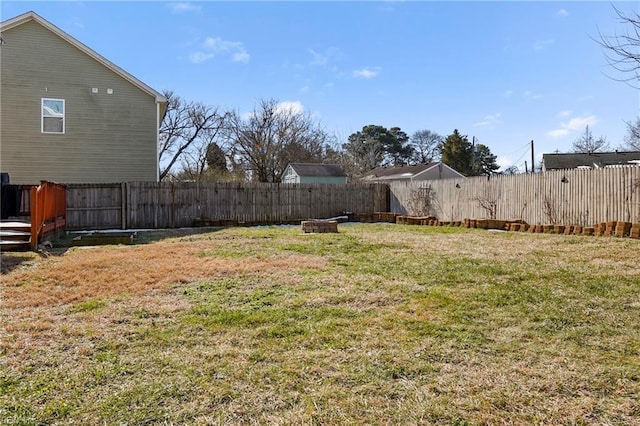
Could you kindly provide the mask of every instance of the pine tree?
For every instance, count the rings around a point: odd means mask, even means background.
[[[461,135],[459,131],[456,128],[451,135],[447,136],[440,148],[442,162],[447,165],[466,176],[473,176],[473,171],[472,165],[473,157],[473,147],[466,135]]]

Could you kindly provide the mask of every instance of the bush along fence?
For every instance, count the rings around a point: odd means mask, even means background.
[[[640,222],[640,166],[584,170],[552,171],[530,174],[452,179],[425,182],[397,183],[390,184],[390,211],[399,215],[432,216],[447,222],[461,222],[466,218],[476,218],[496,220],[518,220],[528,224],[562,226],[595,227],[595,224],[610,222]]]
[[[302,220],[334,217],[348,213],[353,217],[370,215],[378,211],[388,211],[388,186],[383,184],[352,184],[340,185],[318,184],[216,183],[180,182],[176,183],[129,182],[108,184],[67,184],[67,230],[114,229],[151,229],[199,226],[225,226],[286,223],[299,224]]]

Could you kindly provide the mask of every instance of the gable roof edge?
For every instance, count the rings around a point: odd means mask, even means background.
[[[417,173],[416,173],[409,179],[413,180],[420,175],[429,171],[436,167],[440,164],[443,164],[440,162],[434,162],[432,163],[428,163],[430,166]]]
[[[448,169],[458,175],[462,178],[467,178],[463,174],[454,169],[441,161],[439,162],[431,163],[434,164],[430,167],[420,172],[415,174],[411,179],[413,180],[420,175],[429,171],[436,167],[444,167]]]
[[[47,29],[60,37],[118,75],[154,98],[157,103],[166,104],[168,101],[165,96],[110,61],[98,53],[48,21],[32,11],[30,11],[0,23],[0,32],[8,30],[33,20]]]

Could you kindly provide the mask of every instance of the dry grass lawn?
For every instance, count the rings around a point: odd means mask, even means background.
[[[139,245],[72,248],[48,254],[2,253],[2,329],[0,389],[0,424],[385,424],[640,424],[640,241],[627,239],[489,232],[478,230],[387,225],[341,225],[339,234],[302,235],[298,227],[268,227],[228,229],[162,239]]]

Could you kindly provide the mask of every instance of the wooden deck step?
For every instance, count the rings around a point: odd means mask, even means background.
[[[30,250],[30,241],[20,241],[4,240],[0,240],[0,251],[4,251],[25,250]]]
[[[6,229],[21,230],[25,229],[29,230],[31,226],[29,222],[19,221],[8,221],[2,220],[4,221],[0,221],[0,229]]]
[[[4,229],[0,230],[0,237],[4,239],[4,238],[13,240],[18,239],[18,240],[26,238],[29,239],[31,235],[29,230],[25,231],[7,230]]]
[[[31,228],[31,224],[22,221],[10,220],[0,221],[0,248],[2,251],[19,250],[27,250],[30,248]]]

